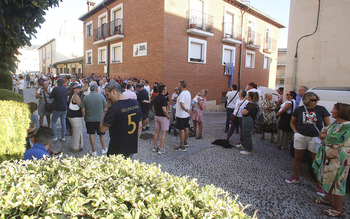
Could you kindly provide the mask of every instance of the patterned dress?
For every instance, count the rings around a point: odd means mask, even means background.
[[[207,102],[205,98],[201,99],[203,100],[200,100],[202,107],[199,106],[199,102],[197,105],[196,109],[194,109],[191,113],[191,119],[200,123],[203,123],[204,119],[203,121],[203,112],[206,107],[206,102]]]
[[[335,122],[331,125],[329,127],[327,131],[327,136],[325,140],[325,144],[323,144],[317,153],[314,161],[313,166],[315,173],[317,177],[323,185],[323,190],[326,192],[332,192],[332,194],[344,196],[346,192],[346,182],[349,170],[350,164],[350,121],[339,123],[339,124]]]
[[[262,132],[275,133],[277,130],[277,120],[275,115],[276,103],[276,102],[272,100],[268,101],[265,99],[261,102],[261,106],[262,108],[264,121],[263,122],[261,125],[260,129]]]

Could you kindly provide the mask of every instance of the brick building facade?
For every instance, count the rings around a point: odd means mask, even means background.
[[[232,62],[234,66],[233,75],[233,83],[240,84],[241,88],[245,88],[246,84],[253,81],[262,86],[275,87],[277,60],[277,43],[279,28],[283,28],[284,26],[266,15],[238,0],[145,0],[141,1],[127,0],[105,0],[80,18],[84,23],[84,56],[83,71],[85,75],[93,73],[100,75],[143,78],[149,80],[151,85],[155,81],[165,83],[171,92],[180,80],[186,80],[189,88],[193,95],[204,88],[209,90],[207,99],[212,100],[212,104],[220,104],[224,93],[228,90],[229,76],[224,75],[225,63]]]

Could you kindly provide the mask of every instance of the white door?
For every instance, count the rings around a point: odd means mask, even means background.
[[[203,23],[203,7],[204,5],[202,0],[190,0],[191,18],[190,22],[195,24],[201,27],[202,27]]]

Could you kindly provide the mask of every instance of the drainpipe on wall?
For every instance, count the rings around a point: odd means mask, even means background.
[[[107,52],[106,56],[107,54],[107,76],[109,79],[110,73],[109,75],[110,63],[110,41],[108,41],[107,44],[107,49],[106,54]],[[109,21],[110,15],[110,9],[105,5],[104,0],[102,3],[107,10],[108,11],[106,20]],[[107,30],[108,31],[110,32],[110,30],[108,27]],[[110,22],[108,22],[109,24],[110,26]]]
[[[244,37],[243,30],[243,21],[244,15],[249,8],[248,6],[248,9],[243,12],[243,14],[241,11],[241,34],[242,42],[240,48],[239,66],[238,79],[238,90],[240,90],[241,86],[241,78],[242,70],[242,66],[243,58],[242,60],[243,52]]]
[[[293,90],[297,89],[296,88],[296,77],[297,73],[298,59],[298,47],[301,40],[302,39],[313,35],[317,32],[319,24],[320,10],[321,0],[319,0],[318,8],[317,21],[315,29],[313,33],[309,34],[307,34],[299,38],[296,45],[296,49],[294,61],[294,65],[293,80]]]

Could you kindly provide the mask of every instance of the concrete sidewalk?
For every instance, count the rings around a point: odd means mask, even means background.
[[[240,155],[238,148],[228,149],[210,144],[216,139],[221,139],[225,137],[224,128],[227,113],[209,113],[204,114],[204,122],[203,139],[197,140],[190,137],[188,150],[184,152],[173,149],[179,145],[180,138],[168,133],[165,146],[166,154],[160,155],[152,152],[153,140],[140,140],[139,153],[134,157],[142,162],[160,164],[163,171],[179,176],[187,176],[191,179],[195,177],[200,185],[212,184],[229,192],[232,196],[239,195],[238,200],[243,205],[252,205],[245,211],[252,216],[256,210],[258,218],[328,218],[320,213],[328,207],[312,203],[314,199],[319,197],[316,194],[316,184],[310,177],[305,164],[301,173],[301,183],[290,185],[283,181],[290,177],[293,171],[293,158],[287,152],[276,149],[276,144],[260,140],[260,135],[253,135],[253,154],[249,156]],[[55,142],[53,147],[54,151],[60,151],[70,156],[81,157],[89,153],[91,149],[88,136],[84,127],[84,148],[82,152],[73,153],[70,149],[71,137],[67,136],[67,142]],[[25,102],[35,101],[35,89],[24,89]],[[344,205],[345,213],[350,216],[350,201],[347,195]],[[96,146],[98,154],[101,155],[101,146],[97,137]],[[235,133],[231,139],[231,144],[235,144],[239,138]],[[144,133],[154,134],[154,122],[151,122],[151,130]],[[109,143],[109,134],[106,134],[106,142]],[[58,131],[60,134],[60,126],[58,121]],[[267,134],[266,138],[271,137]]]

